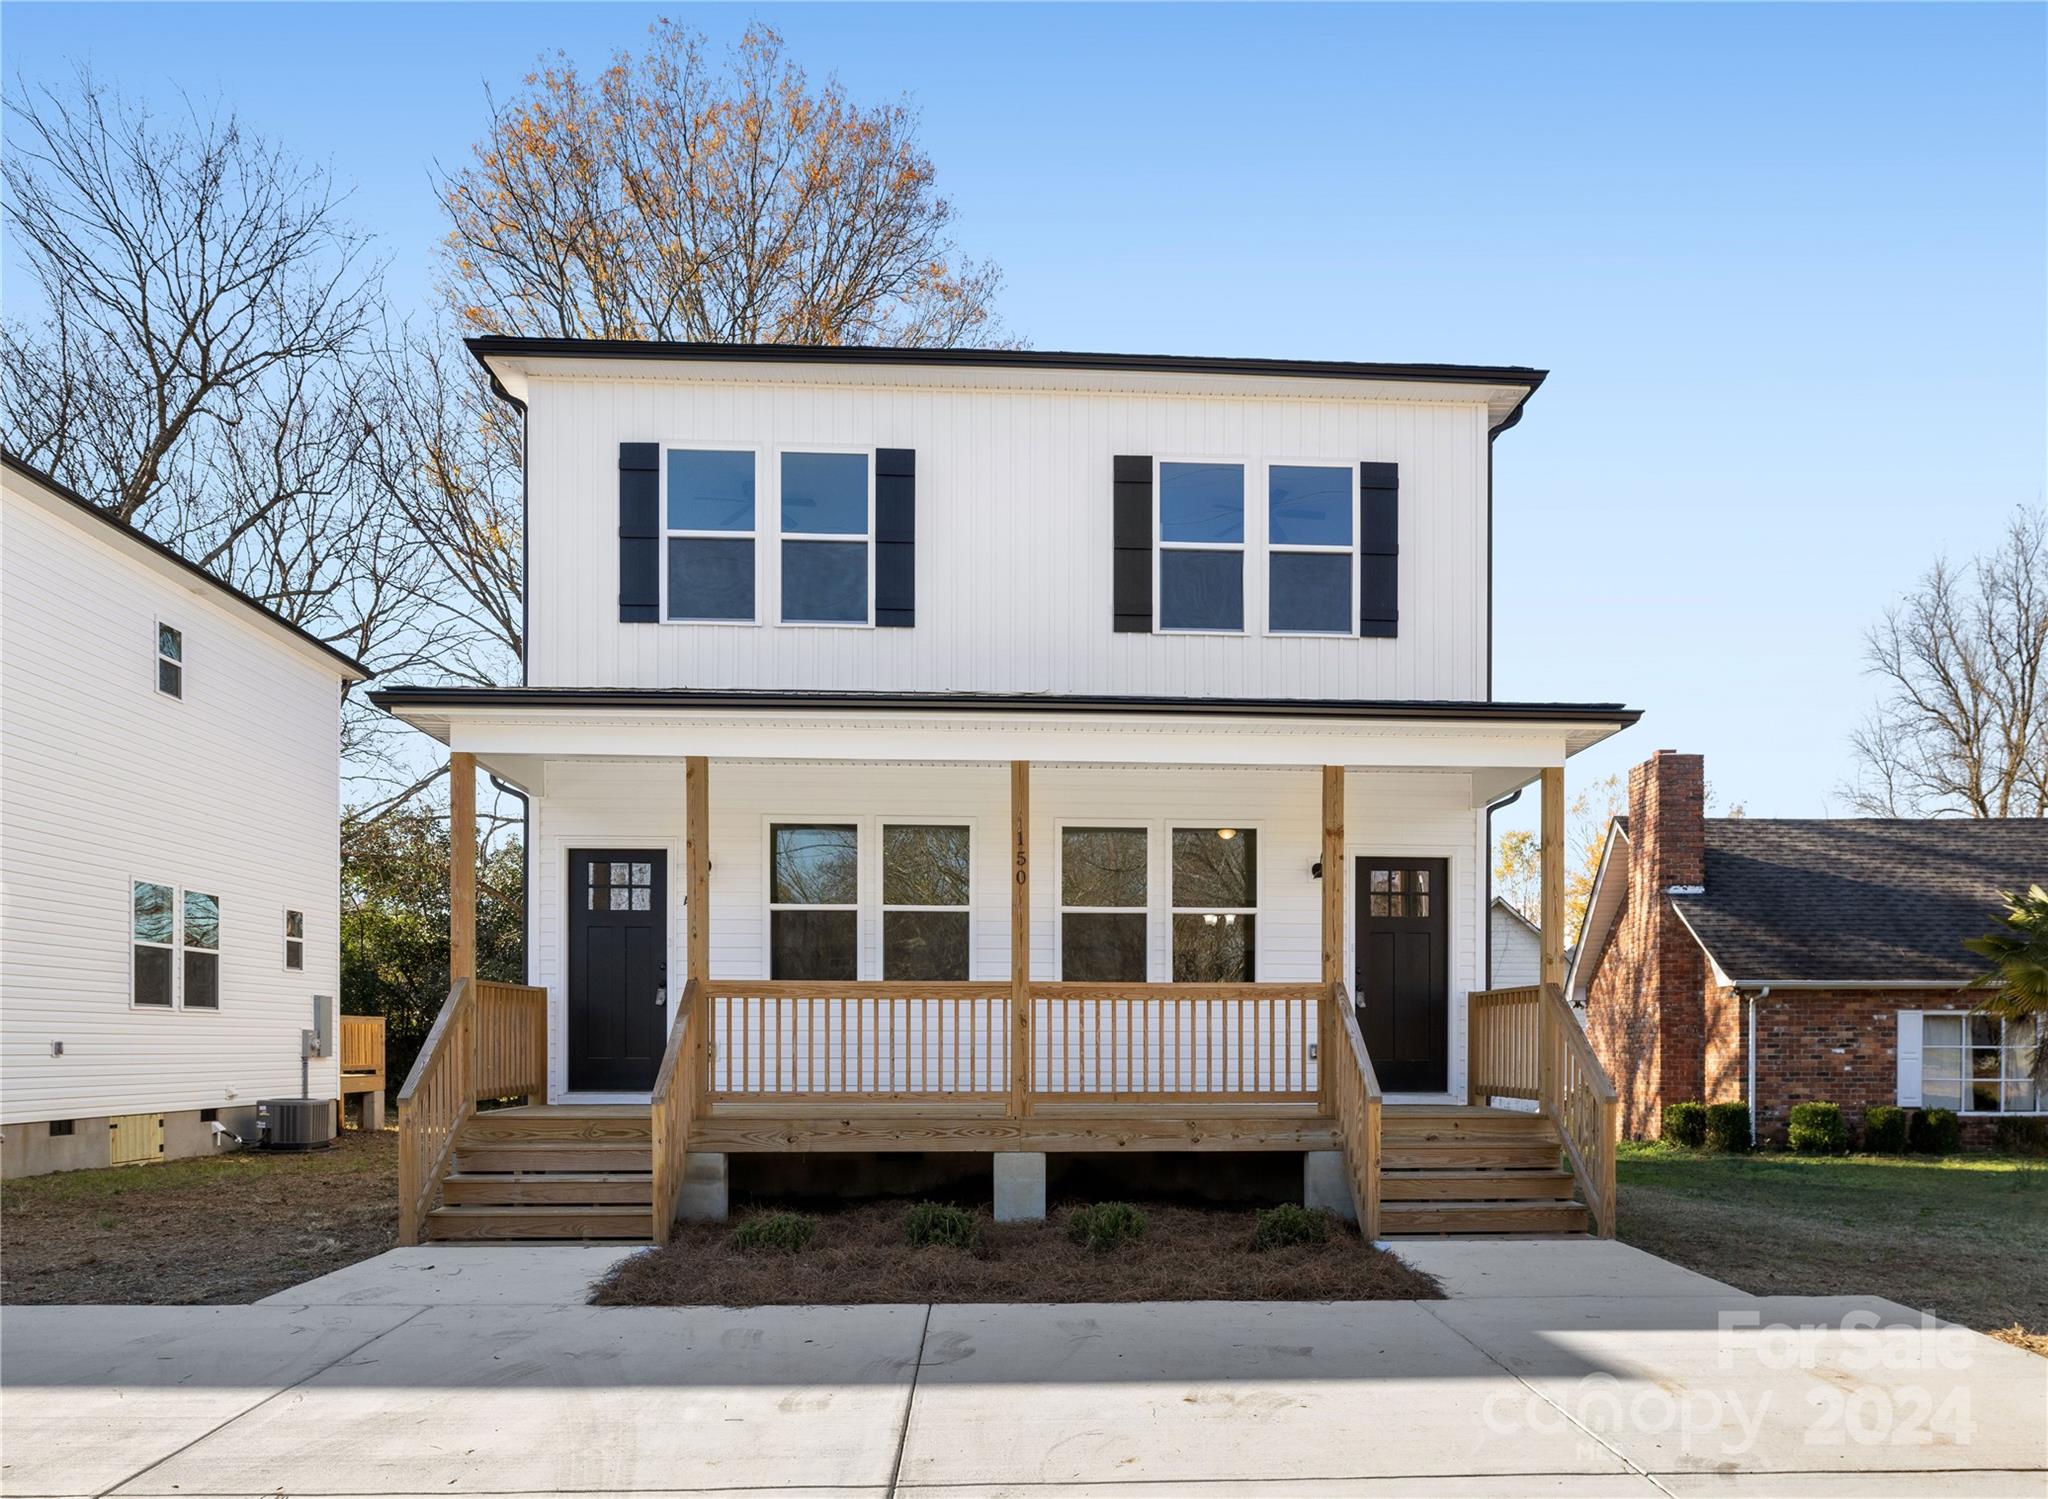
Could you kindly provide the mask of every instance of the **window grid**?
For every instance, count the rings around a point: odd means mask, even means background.
[[[660,617],[665,623],[751,625],[760,622],[760,518],[761,496],[759,449],[743,444],[709,444],[665,443],[661,462],[659,502],[661,513],[662,554],[659,561],[661,593]],[[753,469],[752,522],[746,530],[682,527],[672,526],[671,460],[674,455],[687,453],[746,455]],[[745,617],[673,613],[673,541],[746,542],[751,558],[752,609]]]
[[[2040,1112],[2042,1100],[2032,1078],[2032,1053],[2041,1036],[2037,1023],[2035,1043],[2015,1038],[2013,1025],[1998,1018],[1977,1013],[1931,1012],[1923,1016],[1921,1072],[1922,1107],[1944,1107],[1975,1114]]]
[[[874,619],[875,567],[875,458],[873,449],[861,450],[832,447],[790,447],[777,450],[775,509],[777,528],[777,622],[791,628],[851,628],[872,627]],[[860,532],[802,531],[787,528],[785,485],[786,462],[789,457],[806,455],[860,457],[865,465],[864,529]],[[859,545],[862,549],[865,605],[861,618],[791,618],[787,583],[789,547],[793,544]]]
[[[1357,635],[1358,605],[1359,471],[1356,465],[1272,462],[1265,465],[1267,504],[1266,514],[1267,596],[1265,609],[1268,634],[1299,636],[1348,638]],[[1342,544],[1277,540],[1273,512],[1275,504],[1274,487],[1279,470],[1318,471],[1341,477],[1349,497],[1346,510],[1349,540]],[[1346,607],[1342,618],[1329,627],[1282,626],[1273,622],[1278,591],[1273,588],[1274,557],[1287,556],[1334,556],[1346,559]]]
[[[1244,481],[1247,466],[1238,460],[1163,458],[1155,461],[1153,490],[1155,550],[1154,565],[1155,633],[1244,635],[1245,631],[1245,567],[1249,552],[1245,520]],[[1235,541],[1168,540],[1166,514],[1168,470],[1195,467],[1235,468],[1239,479],[1238,536]],[[1168,582],[1166,560],[1169,553],[1237,554],[1238,560],[1238,623],[1234,625],[1166,625]]]

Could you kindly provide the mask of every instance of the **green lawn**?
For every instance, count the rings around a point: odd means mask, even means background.
[[[1945,1158],[1866,1156],[1824,1158],[1775,1153],[1719,1157],[1624,1141],[1618,1163],[1620,1239],[1755,1294],[1876,1294],[1986,1332],[2019,1326],[2036,1335],[2048,1333],[2048,1160],[1969,1155]]]

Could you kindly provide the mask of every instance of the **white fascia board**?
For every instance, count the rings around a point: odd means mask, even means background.
[[[1362,769],[1467,770],[1504,766],[1543,768],[1563,765],[1574,725],[1469,725],[1391,721],[1343,723],[1165,716],[1077,714],[869,713],[847,718],[798,713],[572,715],[556,710],[463,712],[442,707],[403,717],[457,749],[482,755],[663,759],[696,754],[725,759],[808,761],[992,762],[1289,767],[1339,765]]]
[[[1565,992],[1572,1004],[1583,1006],[1588,998],[1586,990],[1590,982],[1589,959],[1603,951],[1619,899],[1619,893],[1610,893],[1609,878],[1622,882],[1619,889],[1625,889],[1626,865],[1624,860],[1620,874],[1611,872],[1617,849],[1629,844],[1628,835],[1619,818],[1610,819],[1601,857],[1588,898],[1587,914],[1581,930],[1572,965],[1566,976]]]

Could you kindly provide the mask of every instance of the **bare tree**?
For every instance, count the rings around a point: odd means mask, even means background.
[[[813,87],[771,28],[752,26],[721,66],[706,61],[702,37],[665,20],[651,27],[652,45],[640,57],[621,51],[594,81],[561,58],[530,75],[523,93],[493,111],[472,163],[441,185],[451,227],[446,246],[446,292],[459,319],[476,332],[703,341],[945,346],[994,342],[1000,335],[993,308],[998,272],[962,258],[950,238],[952,208],[934,189],[934,166],[916,143],[916,117],[905,104],[858,106],[834,79]]]
[[[2018,510],[1998,548],[1959,570],[1940,560],[1866,638],[1867,669],[1882,682],[1880,701],[1850,742],[1858,768],[1842,794],[1856,809],[1873,815],[1996,818],[2048,815],[2048,715],[2042,704],[2048,666],[2048,511]]]

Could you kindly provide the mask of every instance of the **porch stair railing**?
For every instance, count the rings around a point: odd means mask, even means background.
[[[691,978],[685,985],[650,1097],[652,1156],[652,1236],[656,1244],[668,1244],[679,1208],[686,1174],[689,1142],[692,1123],[707,1110],[710,1050],[708,1042],[709,1012],[699,981]]]
[[[452,1164],[459,1136],[481,1101],[512,1097],[537,1097],[545,1094],[547,1066],[546,991],[539,987],[465,979],[454,982],[399,1094],[399,1244],[417,1245],[442,1182]]]
[[[1331,986],[1319,1055],[1326,1060],[1329,1105],[1336,1118],[1361,1233],[1369,1241],[1379,1238],[1381,1230],[1381,1160],[1383,1098],[1349,995],[1341,979]]]
[[[1537,1102],[1540,1112],[1554,1122],[1578,1188],[1599,1237],[1614,1237],[1616,1204],[1615,1171],[1619,1132],[1618,1094],[1557,984],[1472,992],[1469,1001],[1468,1104],[1482,1104],[1501,1097]]]

